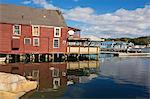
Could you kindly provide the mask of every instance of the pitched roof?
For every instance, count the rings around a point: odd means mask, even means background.
[[[55,26],[67,27],[67,26],[61,13],[59,10],[53,10],[41,9],[37,8],[39,9],[24,6],[20,6],[5,4],[0,4],[0,22],[4,23],[21,24],[25,24],[38,25]]]

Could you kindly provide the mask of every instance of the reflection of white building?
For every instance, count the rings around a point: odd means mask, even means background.
[[[68,62],[67,65],[67,75],[68,73],[67,79],[68,77],[67,85],[78,83],[86,83],[95,78],[98,77],[99,67],[100,63],[99,65],[99,61],[83,61],[79,62]]]
[[[83,76],[79,77],[79,83],[86,83],[95,78],[99,76],[96,74],[91,74],[88,76]]]

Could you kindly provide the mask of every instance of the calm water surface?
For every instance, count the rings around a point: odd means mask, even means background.
[[[30,99],[53,98],[104,98],[150,98],[150,58],[126,58],[112,57],[110,58],[103,58],[99,60],[101,61],[88,61],[72,62],[50,63],[30,63],[26,64],[22,63],[16,63],[6,64],[0,65],[0,71],[6,72],[13,73],[25,76],[28,79],[33,80],[37,80],[39,84],[37,90],[32,91],[23,96],[22,99],[26,99],[26,98]]]

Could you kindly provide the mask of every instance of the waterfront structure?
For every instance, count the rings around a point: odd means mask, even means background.
[[[39,53],[62,53],[66,52],[67,42],[67,34],[68,28],[60,11],[56,10],[37,9],[28,7],[11,5],[1,4],[0,5],[1,12],[0,15],[0,52],[3,53],[17,54],[26,53]]]
[[[135,45],[134,48],[146,48],[146,45]]]
[[[72,54],[76,56],[77,57],[81,56],[82,54],[82,57],[86,57],[86,56],[91,54],[96,55],[97,55],[97,60],[99,56],[100,49],[97,43],[98,42],[93,41],[89,38],[84,38],[80,36],[80,34],[81,30],[76,28],[69,28],[74,31],[73,36],[72,35],[68,37],[68,41],[67,39],[68,43],[67,52],[68,55],[72,55]],[[89,57],[88,57],[89,59],[91,58]]]
[[[109,50],[112,51],[110,50],[115,51],[126,51],[134,46],[134,44],[130,42],[130,43],[123,42],[119,41],[104,41],[106,42],[101,42],[100,45],[101,49],[105,50]]]
[[[97,47],[95,48],[89,46],[85,48],[85,45],[84,47],[79,45],[75,47],[71,46],[68,46],[69,42],[76,41],[74,42],[81,43],[80,40],[80,31],[82,30],[76,28],[68,27],[60,11],[58,10],[37,9],[29,7],[12,5],[4,4],[0,4],[1,13],[0,14],[0,54],[5,54],[7,60],[12,59],[17,60],[19,59],[20,61],[25,60],[31,60],[35,61],[36,60],[40,61],[44,59],[44,61],[48,61],[52,59],[60,58],[61,59],[65,59],[72,54],[75,54],[74,51],[78,53],[78,57],[82,54],[97,54],[99,53],[99,49]],[[74,39],[79,39],[77,40]],[[83,43],[86,41],[82,42]]]

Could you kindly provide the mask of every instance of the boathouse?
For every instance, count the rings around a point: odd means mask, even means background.
[[[62,53],[66,52],[67,42],[67,34],[68,28],[60,11],[56,10],[37,9],[23,6],[9,5],[4,4],[0,4],[0,11],[1,9],[0,18],[0,53],[8,53],[12,54],[29,53]]]
[[[0,54],[5,54],[7,59],[11,58],[20,59],[28,59],[35,60],[35,59],[39,60],[43,59],[46,61],[50,59],[59,58],[65,58],[71,55],[72,54],[77,54],[78,57],[82,54],[98,54],[100,50],[96,47],[90,47],[89,44],[85,46],[85,43],[87,43],[87,39],[80,38],[80,29],[72,28],[73,27],[68,27],[60,11],[58,10],[50,10],[39,8],[33,8],[24,6],[20,6],[5,4],[0,4],[0,11],[1,9],[0,16]],[[73,46],[71,43],[73,43],[74,42]],[[75,45],[78,44],[80,45]]]
[[[66,52],[67,48],[67,47],[68,28],[61,13],[59,10],[53,10],[41,9],[39,8],[37,9],[29,7],[12,5],[4,4],[0,4],[0,11],[1,9],[0,16],[0,53],[12,55],[12,54],[19,55],[29,54],[36,55],[37,56],[41,54],[56,54],[57,52],[57,56]]]

